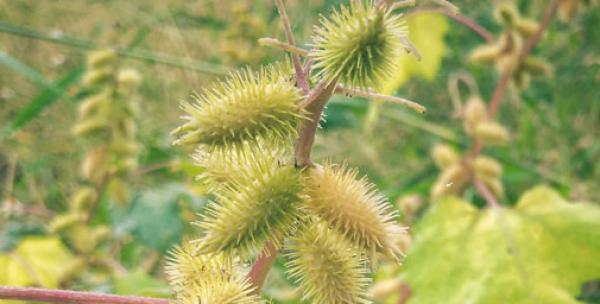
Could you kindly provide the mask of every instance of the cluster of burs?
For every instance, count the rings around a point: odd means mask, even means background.
[[[193,157],[204,172],[197,178],[209,189],[211,201],[197,224],[201,232],[201,238],[183,244],[173,252],[167,271],[179,303],[263,303],[259,293],[248,279],[248,267],[269,243],[283,253],[288,275],[296,281],[303,298],[313,303],[370,303],[364,291],[370,282],[369,271],[377,264],[373,261],[379,254],[396,260],[400,254],[399,242],[404,229],[397,224],[394,213],[385,198],[364,178],[360,178],[355,170],[336,164],[296,166],[292,152],[299,126],[309,118],[300,103],[305,97],[295,83],[294,73],[289,64],[270,65],[256,72],[246,69],[234,73],[226,80],[204,89],[189,102],[183,103],[186,122],[174,131],[176,144],[195,148]],[[382,6],[357,1],[334,12],[329,19],[323,18],[315,33],[310,57],[316,61],[312,68],[317,72],[310,82],[325,82],[328,86],[338,82],[351,87],[364,88],[388,74],[402,47],[399,34],[405,34],[401,19]]]
[[[118,56],[114,50],[100,50],[91,53],[88,57],[86,71],[83,77],[83,84],[88,95],[81,102],[78,108],[78,118],[72,131],[79,143],[86,145],[86,153],[80,167],[81,183],[70,199],[68,210],[54,218],[49,229],[64,235],[78,253],[90,256],[101,243],[110,237],[110,228],[104,225],[93,226],[89,224],[102,194],[106,188],[111,201],[125,205],[129,200],[128,190],[124,179],[136,168],[140,147],[136,140],[136,123],[135,118],[137,111],[133,98],[133,94],[141,81],[141,75],[134,69],[118,69]]]

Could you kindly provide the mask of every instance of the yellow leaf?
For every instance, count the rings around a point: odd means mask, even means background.
[[[439,68],[442,58],[446,52],[446,47],[444,37],[448,30],[448,23],[445,17],[434,14],[420,14],[411,16],[407,20],[410,40],[420,53],[422,58],[420,62],[413,55],[405,54],[401,59],[400,67],[395,75],[388,80],[382,87],[385,94],[391,94],[404,84],[410,77],[417,76],[430,80],[434,78]]]

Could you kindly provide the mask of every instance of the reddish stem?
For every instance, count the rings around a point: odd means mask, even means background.
[[[89,292],[82,292],[62,290],[35,288],[0,286],[0,299],[6,299],[30,301],[35,301],[55,303],[84,304],[88,304],[92,303],[97,304],[168,304],[171,302],[166,299],[130,296],[123,296]]]
[[[252,268],[248,274],[248,278],[250,282],[254,287],[254,292],[259,295],[262,287],[270,269],[272,266],[278,254],[277,249],[272,241],[268,241],[265,246],[262,253],[257,259],[253,265]]]
[[[406,15],[418,14],[423,13],[429,13],[440,14],[446,16],[463,25],[469,28],[474,32],[484,39],[487,43],[491,43],[495,40],[494,35],[487,30],[482,26],[472,19],[460,14],[454,13],[444,9],[419,9],[410,12]]]

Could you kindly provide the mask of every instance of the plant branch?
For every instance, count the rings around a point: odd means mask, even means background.
[[[14,287],[6,286],[0,286],[0,299],[22,300],[27,301],[34,301],[56,303],[83,304],[157,304],[169,304],[170,300],[156,298],[114,295],[89,292],[82,292],[62,290],[35,288]]]
[[[492,193],[489,189],[480,179],[475,176],[472,179],[474,185],[477,190],[482,196],[485,200],[488,206],[495,208],[501,207],[500,206],[500,205]]]
[[[334,92],[338,93],[347,94],[355,96],[363,97],[369,99],[377,99],[401,105],[406,106],[419,113],[423,113],[426,112],[426,108],[418,103],[404,98],[393,96],[383,94],[375,92],[371,90],[361,90],[343,87],[342,85],[337,85]]]
[[[296,143],[294,154],[296,167],[304,167],[312,165],[312,161],[310,157],[317,127],[318,127],[324,107],[333,94],[336,86],[336,79],[330,83],[322,81],[314,88],[300,105],[303,108],[308,112],[308,119],[304,120],[301,126],[300,125],[299,137]]]
[[[408,15],[427,13],[440,14],[446,16],[463,25],[469,28],[474,32],[484,39],[487,43],[491,43],[495,40],[494,35],[482,26],[475,21],[461,14],[450,11],[446,9],[416,9],[407,14]]]
[[[391,4],[390,7],[391,10],[400,9],[398,8],[412,7],[416,5],[416,0],[401,0],[403,1],[398,1]]]
[[[288,43],[283,42],[278,40],[278,39],[267,37],[263,38],[260,38],[258,41],[260,45],[273,47],[281,49],[295,55],[306,57],[308,56],[308,51],[297,47]]]
[[[527,57],[540,40],[552,20],[556,14],[561,0],[553,0],[546,9],[542,18],[540,25],[534,34],[532,34],[526,42],[523,48],[519,54],[517,64],[514,66],[519,66]],[[491,100],[490,100],[488,108],[488,114],[490,118],[494,118],[496,114],[507,86],[512,75],[512,72],[508,72],[503,75],[497,85]]]
[[[289,45],[294,47],[295,43],[289,20],[283,1],[284,0],[275,0],[276,5],[280,16],[282,21],[285,32]],[[298,55],[294,53],[291,53],[291,56],[294,67],[296,73],[296,77],[298,85],[303,91],[304,93],[308,93],[309,87],[301,64]]]
[[[253,265],[248,275],[248,279],[250,283],[254,286],[254,293],[260,294],[262,287],[270,269],[272,266],[278,254],[277,249],[272,241],[268,241],[265,246],[262,252]]]

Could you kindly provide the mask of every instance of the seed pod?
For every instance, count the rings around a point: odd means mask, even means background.
[[[443,169],[448,167],[460,161],[460,157],[456,151],[447,145],[437,144],[432,150],[432,157],[434,161],[438,168]]]
[[[464,190],[466,186],[469,179],[469,175],[467,170],[460,164],[456,164],[450,167],[449,167],[443,171],[437,180],[432,188],[431,195],[432,200],[436,200],[442,196],[451,195],[457,195],[461,194]]]
[[[371,281],[366,275],[365,263],[356,252],[351,243],[344,237],[328,227],[324,222],[310,223],[299,231],[293,238],[289,246],[288,261],[287,265],[289,275],[298,282],[300,289],[303,293],[303,300],[310,300],[310,303],[320,304],[341,303],[371,303],[366,299],[365,288]]]
[[[313,40],[313,49],[309,56],[315,59],[313,67],[321,77],[330,82],[337,79],[345,85],[364,89],[381,82],[390,77],[395,70],[403,49],[402,38],[407,36],[406,28],[399,15],[392,15],[390,10],[375,6],[369,1],[352,1],[349,7],[343,7],[338,11],[334,11],[329,19],[321,18],[321,26],[316,28]]]
[[[107,106],[110,101],[107,94],[102,93],[100,94],[96,94],[86,98],[81,103],[78,108],[79,118],[80,120],[84,120],[90,118],[95,115],[102,115],[107,114],[106,111]]]
[[[92,227],[83,224],[79,224],[72,227],[68,232],[68,236],[72,243],[76,251],[83,254],[89,254],[93,252],[98,244],[96,239],[92,237]]]
[[[395,213],[391,208],[385,197],[377,191],[374,185],[368,182],[365,178],[357,179],[357,171],[349,169],[344,166],[340,167],[329,165],[328,166],[310,169],[307,186],[308,198],[304,204],[308,212],[317,216],[339,231],[360,247],[372,251],[379,250],[394,258],[401,252],[394,241],[397,234],[403,233],[403,229],[395,223]]]
[[[48,226],[48,231],[51,233],[58,233],[68,229],[80,223],[86,219],[85,213],[79,212],[71,212],[65,214],[56,216]]]
[[[496,6],[493,13],[494,17],[498,22],[508,26],[512,26],[518,23],[521,18],[518,10],[514,3],[510,2],[503,2]]]
[[[479,96],[473,96],[468,99],[465,106],[463,114],[464,118],[463,126],[466,133],[472,135],[479,124],[487,120],[487,113],[486,108],[484,103]]]
[[[240,143],[244,141],[253,141],[258,137],[269,139],[289,139],[291,135],[296,134],[297,125],[304,116],[304,112],[298,108],[297,104],[300,99],[300,92],[285,75],[283,67],[271,67],[263,68],[260,73],[254,73],[249,70],[244,70],[231,75],[227,81],[211,89],[204,89],[200,95],[195,97],[195,101],[182,104],[182,108],[189,115],[185,124],[172,132],[178,137],[173,143],[177,145],[192,145],[205,144],[213,146],[221,146]]]
[[[122,179],[118,178],[112,178],[109,183],[108,187],[108,192],[111,199],[122,206],[125,206],[130,200],[130,194],[126,184]]]
[[[538,30],[539,26],[539,25],[536,21],[529,19],[521,19],[517,22],[516,27],[517,31],[523,35],[523,36],[528,37],[532,35]]]
[[[513,80],[519,89],[525,89],[530,86],[529,85],[531,80],[531,76],[529,72],[527,72],[524,68],[520,68],[517,72],[515,72],[513,76]]]
[[[203,229],[204,235],[200,241],[201,245],[199,249],[201,253],[210,253],[218,251],[223,251],[227,253],[237,253],[243,258],[250,258],[258,253],[266,240],[272,240],[277,247],[294,229],[299,215],[298,210],[303,199],[302,190],[302,180],[299,172],[292,166],[282,166],[266,152],[264,155],[245,155],[241,157],[249,161],[242,164],[228,177],[229,181],[214,193],[215,200],[210,204],[202,221],[195,224]]]
[[[552,74],[552,66],[545,60],[539,58],[533,57],[530,56],[525,59],[523,63],[523,69],[535,75],[540,74],[544,74],[542,75],[548,76]]]
[[[469,61],[474,62],[483,63],[487,63],[494,62],[500,55],[502,51],[501,46],[496,43],[487,44],[476,47],[469,55]]]
[[[84,211],[88,209],[93,203],[97,197],[96,190],[91,187],[82,187],[74,194],[70,201],[70,206],[75,210],[80,211]]]
[[[506,128],[503,126],[495,122],[485,122],[478,125],[475,130],[476,136],[480,138],[485,144],[492,145],[502,145],[506,144],[509,140],[510,136]]]
[[[177,302],[182,304],[201,303],[248,304],[264,303],[258,295],[253,294],[253,288],[242,272],[238,263],[222,254],[206,255],[197,255],[195,246],[188,242],[184,243],[171,252],[166,267],[168,278],[176,294]]]
[[[86,119],[77,123],[74,127],[73,132],[75,136],[88,136],[92,134],[101,132],[106,130],[108,124],[107,123],[106,119],[98,117]]]
[[[420,197],[421,196],[415,195],[403,195],[397,199],[396,204],[397,208],[400,210],[403,221],[406,224],[411,223],[414,219],[417,213],[423,206],[423,202]]]
[[[113,78],[113,69],[109,67],[110,68],[93,69],[88,71],[83,77],[82,81],[84,85],[89,86],[96,86],[105,83],[109,81]]]
[[[108,157],[106,147],[100,147],[92,151],[87,154],[81,166],[81,175],[86,179],[94,181],[98,180],[103,176],[107,169],[107,165]]]
[[[101,50],[95,51],[89,54],[87,58],[87,66],[92,69],[98,69],[107,67],[111,67],[115,61],[117,57],[117,55],[115,51],[111,49],[107,49],[105,50]]]
[[[122,86],[128,89],[133,89],[139,86],[142,80],[140,73],[137,70],[129,68],[127,68],[119,71],[118,76],[117,74],[117,79],[119,86]]]
[[[492,158],[484,156],[479,156],[474,159],[473,166],[475,171],[478,176],[483,176],[493,178],[500,176],[502,172],[502,167],[499,162]]]
[[[105,225],[100,225],[102,226],[94,227],[91,231],[90,237],[94,239],[97,244],[101,242],[105,241],[110,238],[111,234],[111,232],[110,228]]]

